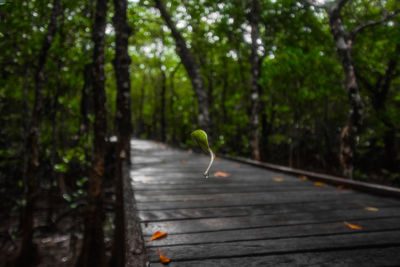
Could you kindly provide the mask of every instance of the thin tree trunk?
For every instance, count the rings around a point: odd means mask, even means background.
[[[363,103],[360,95],[355,73],[354,65],[351,54],[353,42],[348,33],[345,32],[341,13],[341,9],[347,1],[338,1],[332,5],[332,6],[328,11],[331,31],[336,45],[338,55],[340,59],[345,75],[345,88],[349,99],[350,109],[348,113],[347,122],[341,133],[340,157],[340,162],[342,167],[343,175],[349,179],[353,178],[356,139],[359,129],[361,123],[361,119],[363,115]]]
[[[160,68],[161,76],[161,112],[160,110],[161,116],[161,141],[164,142],[166,141],[166,120],[165,116],[166,110],[166,76],[165,71]]]
[[[259,96],[260,98],[259,82],[258,82],[260,75],[260,59],[258,53],[259,46],[258,42],[260,38],[259,33],[259,0],[252,0],[252,5],[249,20],[251,28],[251,41],[252,39],[251,48],[251,84],[250,88],[251,94],[251,104],[250,127],[250,145],[252,153],[252,158],[256,160],[260,160],[259,141]]]
[[[143,114],[143,110],[145,94],[146,79],[146,75],[143,75],[143,79],[142,81],[141,88],[140,92],[141,92],[140,96],[139,107],[139,117],[137,121],[137,126],[135,131],[139,137],[144,131],[144,127]]]
[[[127,23],[126,18],[127,4],[127,0],[114,0],[114,5],[115,13],[113,21],[116,32],[116,52],[114,60],[114,66],[117,84],[117,112],[116,116],[117,124],[116,124],[118,140],[117,151],[117,165],[115,179],[116,197],[115,224],[113,246],[110,266],[121,267],[125,266],[125,255],[126,251],[125,244],[125,229],[124,206],[124,193],[122,167],[124,161],[130,164],[130,142],[132,131],[131,114],[130,105],[131,107],[130,88],[130,79],[129,66],[131,62],[128,52],[128,47],[129,37],[131,33],[131,29]]]
[[[222,116],[223,123],[227,123],[228,116],[227,115],[227,111],[226,104],[228,85],[229,87],[228,78],[228,73],[226,72],[224,72],[223,76],[223,80],[221,98]]]
[[[175,120],[176,118],[174,110],[173,111],[174,99],[176,98],[175,89],[174,77],[179,68],[181,64],[181,62],[180,61],[169,75],[170,83],[169,89],[171,96],[170,95],[169,111],[169,115],[170,113],[172,117],[171,120],[171,126],[172,130],[171,137],[171,142],[174,144],[178,143],[177,142],[176,133]]]
[[[25,152],[28,152],[28,160],[26,168],[24,172],[25,180],[27,184],[26,204],[23,210],[22,241],[15,263],[15,266],[34,266],[37,262],[37,249],[33,242],[33,217],[36,193],[36,177],[39,165],[39,150],[38,145],[39,133],[39,129],[42,117],[42,107],[44,86],[46,81],[45,70],[46,63],[48,52],[54,40],[57,28],[57,20],[60,10],[60,4],[59,0],[54,0],[50,22],[47,29],[38,58],[38,65],[35,77],[36,88],[35,89],[35,97],[31,120],[27,137],[26,148]]]
[[[92,79],[92,64],[86,64],[84,68],[84,83],[82,89],[80,108],[81,116],[81,121],[79,129],[80,130],[80,134],[81,136],[87,134],[88,134],[90,126],[89,118],[88,113],[89,115],[89,98],[90,92],[92,89],[91,87],[93,82]]]
[[[188,48],[185,41],[172,20],[170,15],[167,11],[162,1],[163,0],[155,0],[155,3],[171,32],[176,44],[176,50],[187,72],[190,79],[197,99],[198,105],[198,121],[200,128],[205,130],[209,130],[210,118],[209,110],[208,97],[206,90],[204,88],[203,78],[202,77],[197,63],[192,53]]]
[[[105,251],[103,227],[103,203],[102,186],[104,175],[105,150],[106,151],[105,137],[107,129],[106,118],[106,110],[105,101],[106,103],[104,64],[105,60],[104,53],[105,29],[106,25],[107,0],[98,0],[96,6],[95,21],[93,27],[92,37],[94,44],[92,69],[93,83],[93,97],[95,118],[94,125],[94,147],[93,151],[92,170],[89,181],[88,206],[85,221],[84,238],[81,253],[77,262],[77,266],[98,266],[100,267],[105,266]]]

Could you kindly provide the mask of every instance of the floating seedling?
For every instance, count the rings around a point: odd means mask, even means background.
[[[207,133],[204,131],[200,129],[193,131],[191,134],[192,139],[200,146],[203,151],[210,154],[210,162],[206,170],[203,175],[204,175],[205,179],[209,177],[209,171],[212,164],[214,160],[215,156],[208,144]]]

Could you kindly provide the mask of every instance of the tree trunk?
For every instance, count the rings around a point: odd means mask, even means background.
[[[33,236],[33,217],[36,194],[36,177],[39,164],[39,149],[38,147],[39,131],[42,115],[43,92],[46,79],[45,73],[45,69],[48,52],[54,40],[57,28],[57,20],[60,10],[60,0],[54,0],[52,12],[49,24],[41,48],[38,58],[38,63],[35,78],[35,82],[36,86],[35,91],[35,97],[31,120],[27,137],[26,146],[25,150],[28,154],[28,161],[24,173],[27,188],[26,199],[26,204],[23,210],[22,241],[15,263],[15,266],[34,266],[37,262],[37,249],[32,240]]]
[[[170,141],[174,144],[178,143],[177,142],[176,131],[175,122],[176,116],[173,109],[174,103],[174,99],[176,98],[174,82],[174,77],[179,68],[181,64],[181,62],[179,62],[175,67],[171,73],[169,75],[170,84],[169,89],[171,95],[170,99],[169,108],[169,112],[171,115],[170,119],[172,120],[171,122],[171,126],[172,130],[171,137]]]
[[[115,179],[116,196],[115,223],[114,237],[111,261],[110,266],[122,267],[125,266],[125,229],[124,206],[123,193],[124,195],[122,168],[124,160],[130,164],[130,142],[132,131],[131,115],[130,80],[129,66],[131,62],[128,52],[128,47],[129,37],[131,33],[131,29],[127,23],[126,18],[127,4],[127,0],[114,0],[115,14],[113,20],[116,33],[116,52],[114,60],[114,66],[117,84],[117,115],[116,113],[118,142],[117,149],[117,165]]]
[[[251,96],[251,104],[250,127],[250,146],[252,153],[252,158],[255,160],[260,160],[259,141],[259,98],[260,93],[259,88],[260,66],[260,59],[258,53],[259,46],[258,42],[260,38],[259,33],[259,0],[252,0],[252,4],[251,11],[249,15],[249,20],[251,28],[251,41],[252,39],[251,48],[251,84],[250,88]]]
[[[81,136],[87,134],[88,134],[90,126],[89,116],[89,98],[90,92],[92,89],[91,87],[93,82],[92,81],[92,64],[86,64],[84,68],[84,83],[82,89],[80,108],[81,116],[81,120],[79,130],[80,130],[80,134]]]
[[[345,76],[345,88],[349,99],[350,109],[348,113],[347,122],[341,133],[340,158],[339,157],[344,177],[351,179],[353,178],[355,151],[356,139],[359,129],[363,112],[363,103],[360,95],[355,73],[354,65],[351,54],[353,42],[348,33],[345,32],[343,24],[342,17],[340,13],[342,8],[346,1],[337,1],[328,11],[331,31],[336,45],[337,52],[343,68]]]
[[[166,141],[166,120],[165,116],[166,110],[166,76],[165,71],[160,68],[161,74],[161,112],[160,110],[161,116],[161,141],[164,142]]]
[[[104,48],[107,6],[107,0],[98,0],[96,6],[95,21],[93,26],[92,39],[94,43],[92,71],[93,83],[93,97],[95,118],[94,125],[94,132],[92,170],[89,181],[88,206],[85,221],[84,238],[81,253],[77,262],[77,266],[105,266],[105,251],[103,227],[103,203],[102,186],[104,174],[105,150],[106,150],[105,137],[107,128],[106,119],[106,105],[105,107],[106,98],[104,84],[105,84],[104,63]]]
[[[186,43],[181,34],[177,29],[175,25],[165,7],[162,0],[155,0],[155,3],[171,32],[176,44],[176,50],[187,72],[190,79],[197,99],[198,105],[198,119],[199,127],[207,131],[209,130],[210,116],[209,111],[208,96],[206,91],[204,87],[203,79],[201,75],[200,70],[194,56],[193,56],[191,52],[187,47]]]

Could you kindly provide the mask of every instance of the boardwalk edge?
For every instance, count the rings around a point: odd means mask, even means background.
[[[269,169],[286,173],[297,175],[305,175],[311,180],[323,182],[328,184],[337,186],[342,185],[348,188],[360,191],[382,196],[395,198],[400,199],[400,189],[388,186],[381,185],[358,181],[346,179],[342,177],[339,177],[326,174],[317,173],[300,169],[293,168],[269,163],[262,162],[241,157],[235,157],[222,154],[217,154],[218,157],[252,165],[257,167]]]

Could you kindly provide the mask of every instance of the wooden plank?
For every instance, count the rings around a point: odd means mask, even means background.
[[[139,182],[146,181],[154,183],[162,182],[163,181],[173,181],[177,183],[181,182],[185,182],[188,180],[193,183],[194,182],[199,184],[214,183],[214,182],[221,183],[230,183],[234,182],[239,183],[256,183],[275,184],[274,178],[283,178],[286,185],[290,183],[295,184],[305,182],[293,177],[288,177],[281,175],[266,175],[254,173],[250,176],[236,173],[228,177],[215,177],[213,173],[211,173],[209,179],[204,179],[203,174],[204,170],[202,169],[197,172],[193,173],[186,173],[182,170],[175,170],[169,173],[164,170],[164,173],[151,173],[139,172],[135,174],[131,174],[132,182]],[[160,181],[160,177],[162,177],[161,181]]]
[[[249,229],[219,231],[183,234],[168,234],[167,238],[146,243],[146,247],[157,247],[173,245],[183,245],[191,244],[191,245],[207,243],[220,243],[238,241],[261,240],[296,237],[319,236],[327,235],[352,233],[356,231],[345,225],[343,221],[340,222],[324,223],[269,227],[265,227]],[[393,230],[400,230],[400,218],[384,218],[380,219],[372,218],[374,219],[358,220],[352,220],[351,222],[362,227],[362,232],[369,232]],[[151,236],[149,235],[144,237],[147,241]]]
[[[188,260],[197,260],[217,258],[270,255],[282,253],[298,253],[315,252],[361,248],[378,248],[400,246],[400,231],[392,231],[388,232],[356,233],[322,236],[318,236],[294,238],[288,238],[267,240],[245,241],[235,242],[213,243],[191,245],[169,246],[159,247],[162,252],[173,260],[177,260],[181,261]],[[156,248],[148,248],[149,258],[151,262],[159,262],[159,257]]]
[[[339,200],[303,203],[286,203],[268,204],[249,206],[227,207],[212,207],[208,208],[186,209],[155,210],[145,211],[140,211],[139,214],[141,221],[157,221],[190,219],[209,218],[232,217],[249,216],[290,213],[313,212],[337,210],[349,210],[359,209],[364,210],[365,207],[376,207],[381,208],[394,206],[380,202],[372,201],[367,198],[362,199],[348,200]],[[400,205],[399,208],[399,215],[400,213]]]
[[[250,195],[246,197],[236,198],[229,197],[220,199],[204,198],[202,202],[197,200],[191,201],[184,198],[180,201],[152,202],[138,202],[137,206],[139,210],[157,210],[176,209],[195,208],[218,207],[232,207],[237,206],[260,205],[267,204],[290,203],[299,203],[320,202],[337,200],[339,196],[344,200],[350,200],[359,196],[356,193],[339,195],[335,194],[324,194],[322,191],[321,194],[302,194],[301,192],[293,194],[290,198],[282,196],[284,194],[265,194],[265,196],[259,197],[253,197]],[[392,203],[389,201],[383,201],[387,203]]]
[[[336,267],[353,266],[371,267],[380,266],[396,266],[400,261],[400,247],[387,247],[389,248],[357,249],[340,250],[332,251],[299,253],[263,256],[243,257],[210,259],[183,261],[177,261],[174,258],[168,266],[173,267],[241,267],[245,266],[248,267],[271,266],[277,267],[298,266],[338,266]],[[153,262],[150,266],[153,267],[164,267],[165,265]]]
[[[399,215],[399,208],[384,208],[379,211],[374,213],[363,210],[353,210],[349,211],[345,210],[325,211],[302,213],[296,213],[254,216],[248,217],[233,217],[213,218],[186,220],[171,221],[153,222],[149,222],[146,226],[142,223],[143,235],[150,235],[159,230],[165,231],[171,234],[186,233],[191,233],[213,231],[253,228],[259,227],[307,224],[329,222],[348,221],[362,219],[398,217]]]
[[[302,196],[313,195],[315,196],[328,195],[332,194],[339,198],[342,195],[347,194],[351,194],[351,192],[346,190],[335,190],[331,188],[315,188],[311,187],[306,191],[294,191],[272,192],[268,192],[268,195],[264,192],[258,192],[244,193],[240,192],[236,193],[227,193],[205,194],[192,194],[188,195],[186,194],[182,195],[166,194],[145,195],[138,192],[135,196],[137,202],[151,202],[180,201],[207,201],[211,199],[215,201],[229,201],[229,199],[238,198],[271,199],[271,198],[275,199],[279,197],[282,198],[290,199],[294,197],[294,195],[302,197]]]
[[[337,190],[317,188],[310,187],[310,189],[306,191],[290,192],[285,191],[283,192],[269,192],[267,195],[265,192],[243,193],[223,193],[208,195],[201,194],[193,195],[171,195],[167,194],[163,195],[143,195],[138,192],[138,195],[135,194],[136,201],[141,203],[146,202],[161,202],[196,201],[210,201],[208,200],[228,202],[234,199],[256,199],[260,201],[265,201],[267,202],[271,200],[282,199],[290,200],[310,198],[311,197],[315,199],[322,196],[334,195],[335,197],[339,198],[343,195],[347,194],[351,194],[352,192],[345,190]]]
[[[271,192],[292,191],[290,192],[303,191],[310,191],[310,185],[306,184],[302,184],[300,185],[292,186],[284,185],[263,186],[265,185],[252,186],[254,185],[243,187],[243,185],[239,186],[212,186],[204,188],[200,188],[197,186],[193,187],[189,187],[176,189],[175,186],[167,185],[169,186],[158,186],[152,189],[144,187],[140,189],[135,188],[135,192],[137,192],[137,195],[147,196],[158,195],[178,195],[207,194],[230,193],[256,193],[263,192],[267,193]],[[325,187],[318,190],[332,190]]]
[[[264,189],[267,191],[273,191],[274,189],[298,187],[302,188],[306,187],[310,188],[310,184],[306,183],[289,184],[285,183],[272,183],[268,184],[264,183],[254,183],[243,186],[243,182],[226,182],[221,179],[217,182],[198,183],[194,186],[191,184],[181,184],[183,183],[175,184],[165,184],[161,186],[159,183],[156,183],[151,180],[144,180],[145,181],[131,183],[136,192],[157,191],[163,191],[172,190],[181,191],[196,190],[200,191],[209,189],[210,190],[224,190],[222,189],[231,190],[235,190],[239,189],[246,190],[251,190],[254,188]]]

